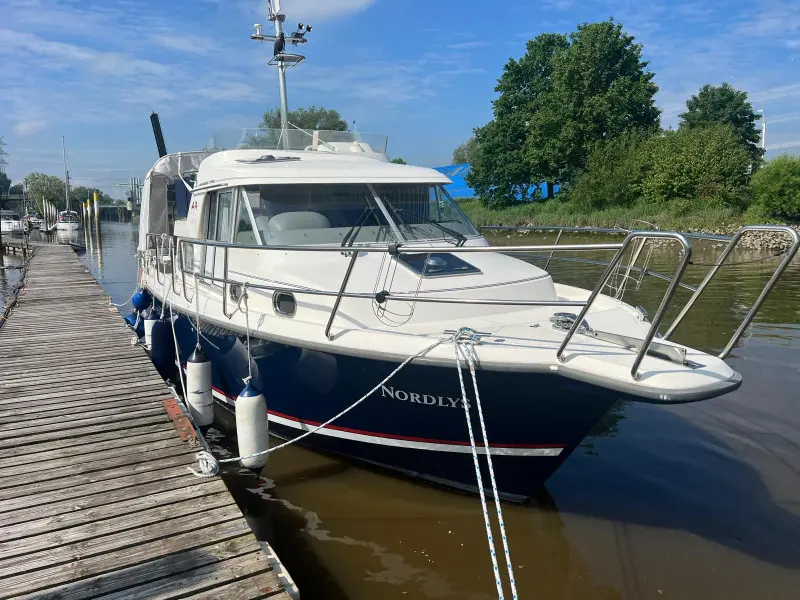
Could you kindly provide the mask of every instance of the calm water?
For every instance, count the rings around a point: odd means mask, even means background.
[[[742,388],[732,395],[696,404],[670,407],[631,403],[620,405],[548,483],[538,499],[529,506],[506,505],[504,511],[520,597],[555,599],[794,599],[800,597],[800,377],[800,264],[794,263],[768,301],[744,343],[733,352],[730,363],[745,376]],[[478,499],[445,491],[298,448],[290,448],[271,457],[263,479],[231,469],[225,477],[258,536],[271,542],[300,586],[304,600],[439,598],[486,599],[496,597]],[[677,340],[705,349],[722,349],[777,259],[726,268],[675,336]],[[137,273],[133,255],[137,237],[131,225],[103,223],[101,239],[88,235],[85,261],[117,303],[130,297]],[[556,261],[549,267],[557,281],[593,286],[600,273],[599,267]],[[649,278],[643,289],[626,295],[626,300],[654,312],[666,284]],[[220,454],[235,450],[235,440],[212,430],[212,441]],[[695,245],[695,263],[713,262],[717,248]],[[675,253],[658,251],[652,267],[667,271]],[[553,238],[502,238],[493,243],[539,242]],[[698,280],[705,269],[692,266],[687,279]],[[742,252],[733,260],[754,260],[763,255]]]

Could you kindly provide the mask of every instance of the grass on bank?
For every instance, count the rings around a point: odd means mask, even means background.
[[[543,226],[552,225],[584,227],[621,228],[641,228],[646,225],[640,221],[646,221],[664,230],[697,231],[712,233],[730,233],[745,224],[762,223],[781,223],[781,221],[769,217],[755,207],[745,212],[728,207],[702,207],[690,211],[683,208],[666,206],[652,207],[637,205],[630,207],[617,207],[591,211],[582,210],[566,202],[560,202],[556,199],[540,202],[523,202],[499,209],[484,207],[478,198],[458,199],[459,206],[474,224],[479,227],[489,225],[524,226]]]

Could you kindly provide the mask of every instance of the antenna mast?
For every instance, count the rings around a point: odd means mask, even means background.
[[[288,104],[286,82],[286,69],[295,66],[304,60],[305,56],[299,54],[285,52],[286,44],[288,42],[295,46],[306,43],[305,35],[312,31],[312,26],[299,22],[297,31],[288,35],[284,32],[283,25],[285,17],[280,8],[280,0],[267,0],[269,13],[269,20],[274,22],[275,30],[275,36],[262,35],[262,24],[254,24],[255,33],[251,35],[251,39],[261,42],[268,41],[273,41],[273,57],[267,62],[271,66],[276,66],[278,70],[278,75],[280,98],[281,130],[281,137],[284,149],[289,149],[288,130]]]
[[[70,206],[69,195],[69,174],[67,169],[67,165],[65,143],[64,136],[60,136],[62,137],[62,150],[64,167],[65,179],[65,211],[69,211]]]

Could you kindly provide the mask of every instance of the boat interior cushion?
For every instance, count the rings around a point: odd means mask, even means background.
[[[241,231],[236,234],[236,243],[250,245],[256,245],[256,239],[253,231]]]
[[[268,231],[271,233],[280,233],[285,231],[330,228],[330,222],[327,217],[319,213],[310,211],[294,211],[281,213],[272,217],[268,223]]]

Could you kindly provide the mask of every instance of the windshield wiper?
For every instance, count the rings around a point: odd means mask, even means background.
[[[415,218],[421,219],[425,222],[434,226],[443,232],[456,239],[456,247],[461,247],[466,242],[467,238],[461,233],[443,225],[437,221],[429,219],[420,215],[415,214],[401,208],[393,208],[397,212],[403,212]]]
[[[347,246],[350,239],[354,232],[356,234],[353,238],[353,243],[368,215],[372,210],[370,206],[367,206],[345,235],[342,240],[341,247]],[[352,241],[351,243],[348,245],[352,245]]]

